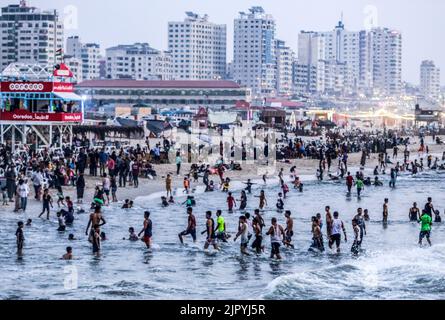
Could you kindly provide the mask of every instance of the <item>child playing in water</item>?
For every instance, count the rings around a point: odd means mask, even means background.
[[[190,182],[188,178],[189,177],[185,177],[183,182],[184,192],[188,194],[190,190]]]
[[[139,239],[139,238],[135,232],[135,229],[132,227],[130,227],[129,230],[129,236],[128,240],[133,241],[138,241]],[[125,241],[125,238],[124,239]]]
[[[234,197],[233,197],[231,192],[229,192],[228,195],[227,199],[228,207],[229,212],[232,213],[233,211],[233,207],[235,206],[236,208],[236,202]]]
[[[230,179],[228,178],[227,177],[225,181],[222,185],[222,192],[228,192],[230,187]]]
[[[283,210],[284,208],[284,204],[283,197],[282,193],[279,193],[278,196],[277,203],[276,205],[278,210]]]
[[[259,207],[262,211],[267,204],[267,201],[265,195],[265,191],[263,190],[261,190],[260,195],[255,197],[259,198]]]
[[[168,207],[169,205],[169,204],[166,197],[162,196],[164,197],[161,197],[162,206],[164,207]]]
[[[364,212],[364,220],[366,221],[370,221],[370,218],[368,209],[365,209]]]
[[[173,196],[170,196],[169,201],[168,200],[169,204],[174,204],[175,202]]]
[[[65,223],[61,212],[58,212],[57,215],[59,226],[57,230],[57,231],[62,232],[64,232],[66,229]]]
[[[284,198],[286,199],[286,196],[289,191],[289,188],[287,184],[285,183],[283,183],[281,187],[282,189]]]

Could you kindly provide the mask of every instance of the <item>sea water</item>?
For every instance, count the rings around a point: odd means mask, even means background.
[[[164,209],[160,204],[161,193],[138,198],[134,209],[122,210],[118,204],[103,208],[107,224],[100,229],[107,234],[108,240],[102,242],[102,253],[100,257],[93,257],[91,245],[84,236],[89,214],[77,215],[74,225],[64,233],[57,233],[57,221],[53,214],[50,222],[36,218],[40,212],[28,212],[24,214],[0,213],[0,299],[445,299],[445,228],[439,224],[432,227],[432,248],[417,246],[420,224],[409,222],[408,211],[414,201],[421,209],[430,195],[435,206],[443,214],[445,203],[445,175],[430,171],[415,176],[404,175],[399,178],[395,190],[388,187],[388,176],[382,177],[385,187],[366,187],[360,200],[354,192],[347,198],[345,183],[317,182],[311,177],[302,177],[305,185],[303,194],[292,189],[285,203],[285,210],[291,210],[294,221],[294,250],[282,248],[283,261],[269,260],[270,240],[265,235],[266,252],[262,255],[241,256],[238,243],[233,242],[241,212],[227,213],[226,194],[221,192],[205,193],[198,187],[195,196],[197,205],[194,209],[198,224],[198,241],[194,245],[189,236],[184,238],[185,246],[179,244],[178,234],[187,227],[186,207],[179,203],[186,199],[181,190],[177,190],[176,204]],[[308,252],[311,242],[311,217],[320,212],[325,221],[324,209],[326,205],[339,212],[348,233],[348,243],[342,242],[340,254],[329,252],[319,254]],[[231,238],[216,255],[203,252],[205,236],[199,234],[205,230],[205,211],[222,209]],[[246,210],[252,214],[258,203],[259,190],[265,189],[268,205],[263,215],[268,227],[272,217],[277,217],[280,224],[285,225],[285,216],[274,209],[279,189],[277,179],[271,179],[266,186],[261,180],[256,181]],[[362,246],[363,251],[357,258],[350,254],[353,237],[351,221],[359,207],[368,209],[371,217]],[[141,241],[133,242],[121,239],[128,236],[127,229],[133,226],[137,233],[142,229],[144,210],[150,210],[153,227],[153,249],[147,250]],[[26,240],[23,258],[17,259],[14,233],[19,219],[25,221],[28,217],[33,219],[33,226],[23,229]],[[389,222],[386,228],[381,224],[383,199],[389,198]],[[67,246],[72,246],[75,260],[71,261],[60,260]],[[233,183],[232,188],[236,199],[240,198],[241,183]],[[68,242],[68,233],[72,233],[80,240]]]

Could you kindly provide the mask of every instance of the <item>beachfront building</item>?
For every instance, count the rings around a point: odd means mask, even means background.
[[[185,20],[180,22],[168,22],[168,48],[172,55],[172,62],[174,78],[178,80],[212,80],[225,78],[226,74],[226,25],[215,24],[209,21],[207,15],[201,16],[192,12],[187,12]]]
[[[401,73],[402,54],[401,56],[402,40],[400,32],[388,29],[377,28],[370,31],[347,31],[341,20],[333,30],[326,32],[300,31],[298,42],[298,62],[295,66],[295,85],[298,92],[313,93],[340,94],[355,94],[359,93],[389,95],[400,95],[402,86]],[[316,82],[319,86],[313,86]],[[302,73],[305,69],[307,74]]]
[[[213,109],[227,109],[235,105],[238,100],[251,101],[250,90],[242,87],[236,83],[231,81],[215,80],[207,80],[183,81],[179,80],[167,81],[162,81],[150,80],[146,81],[126,80],[92,80],[81,83],[76,86],[76,90],[81,96],[86,96],[88,100],[98,106],[110,104],[126,105],[145,104],[152,108],[166,108],[175,109],[187,107],[191,109],[197,109],[200,107],[207,107]]]
[[[287,96],[291,95],[293,90],[292,73],[293,61],[295,56],[293,51],[290,47],[286,46],[285,42],[281,40],[276,40],[276,64],[277,62],[276,70],[277,94],[281,96]]]
[[[386,28],[374,28],[370,33],[372,48],[372,59],[371,63],[372,67],[373,85],[374,93],[382,95],[400,95],[402,92],[402,36],[400,32]]]
[[[82,43],[81,39],[77,36],[72,36],[67,38],[66,47],[66,55],[69,57],[73,57],[82,60],[82,78],[86,80],[91,80],[100,78],[100,61],[101,57],[100,50],[100,45],[95,43]]]
[[[275,96],[277,87],[276,74],[276,65],[275,42],[276,25],[273,16],[266,13],[262,7],[252,7],[248,13],[241,12],[239,18],[235,19],[234,24],[234,47],[233,76],[234,80],[240,84],[251,88],[254,95],[259,96]]]
[[[136,43],[132,45],[120,45],[106,49],[106,77],[109,79],[122,79],[145,80],[170,80],[173,78],[172,61],[172,57],[170,53],[152,48],[148,43]]]
[[[421,95],[425,98],[429,100],[438,101],[440,94],[440,68],[437,67],[433,61],[422,61],[420,68],[420,87]]]
[[[1,9],[0,22],[0,69],[2,70],[12,63],[18,62],[53,66],[61,60],[58,57],[58,51],[63,49],[64,30],[63,23],[60,18],[57,11],[53,10],[49,11],[42,11],[35,7],[28,6],[26,1],[22,0],[19,5],[9,5]]]

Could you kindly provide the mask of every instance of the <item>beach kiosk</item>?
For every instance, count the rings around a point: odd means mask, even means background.
[[[1,143],[10,143],[13,150],[22,145],[33,145],[37,148],[42,147],[62,147],[63,143],[72,143],[73,135],[73,126],[81,124],[84,119],[84,107],[82,98],[74,92],[75,79],[71,71],[63,63],[49,68],[35,65],[15,63],[8,66],[0,75],[0,125]]]

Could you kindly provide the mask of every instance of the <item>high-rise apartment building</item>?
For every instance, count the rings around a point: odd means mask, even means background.
[[[270,14],[266,14],[262,7],[252,7],[248,13],[241,12],[239,18],[235,19],[234,24],[234,53],[233,68],[234,80],[240,84],[251,88],[254,95],[261,96],[275,96],[277,84],[276,77],[276,63],[275,40],[276,26],[274,18]]]
[[[53,66],[59,62],[58,51],[63,48],[64,38],[64,27],[56,10],[46,11],[42,11],[37,8],[28,6],[26,1],[22,0],[19,5],[9,5],[1,9],[0,22],[0,69],[2,70],[10,64],[15,62],[32,63],[39,64],[43,66]]]
[[[172,80],[173,78],[172,58],[170,53],[152,48],[148,43],[138,43],[131,45],[120,45],[106,49],[106,70],[107,78],[112,79],[156,80]]]
[[[281,40],[276,40],[276,48],[275,46],[276,54],[276,75],[277,87],[276,87],[278,95],[289,95],[292,93],[293,89],[292,73],[293,63],[295,57],[294,53],[290,47],[286,46],[285,42]]]
[[[315,80],[324,77],[328,77],[323,80],[324,84],[317,87],[317,92],[327,91],[347,94],[360,93],[377,93],[389,95],[397,95],[401,93],[402,38],[399,32],[387,29],[374,29],[370,31],[346,31],[343,23],[339,22],[333,31],[325,32],[308,32],[302,31],[299,36],[298,64],[302,66],[298,67],[298,88],[303,91],[306,83],[307,92],[313,92]],[[304,75],[303,70],[307,70],[308,74]],[[323,67],[315,67],[321,63]],[[315,74],[322,71],[323,75]]]
[[[436,101],[439,99],[440,93],[440,68],[437,67],[433,61],[426,60],[422,62],[420,68],[420,89],[421,93],[426,99]]]
[[[168,48],[172,55],[174,77],[178,80],[208,80],[221,79],[226,76],[226,66],[227,62],[226,55],[226,25],[215,24],[209,21],[207,15],[201,16],[192,12],[186,12],[187,18],[181,22],[169,22],[168,27]]]
[[[76,58],[82,60],[82,76],[84,80],[91,80],[100,78],[100,58],[101,60],[100,45],[93,43],[82,43],[80,38],[77,36],[67,37],[66,52],[67,56]]]

